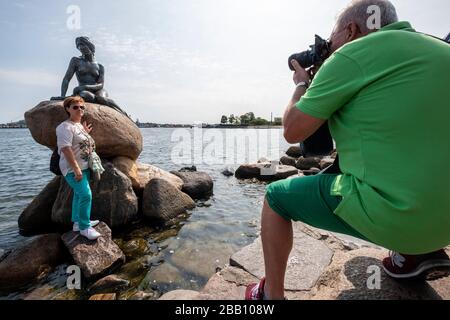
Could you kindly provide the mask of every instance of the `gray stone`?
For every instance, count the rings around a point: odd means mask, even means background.
[[[282,165],[274,165],[270,163],[261,163],[259,164],[248,164],[242,165],[236,170],[235,174],[236,178],[241,179],[251,179],[255,178],[262,181],[273,181],[282,180],[294,175],[298,175],[298,170],[294,167]]]
[[[61,180],[60,176],[53,178],[25,209],[18,219],[19,231],[21,235],[28,236],[39,234],[43,234],[55,231],[54,225],[51,219],[52,209],[57,196]]]
[[[303,155],[302,154],[301,148],[298,146],[291,146],[286,152],[287,155],[294,158],[298,158]]]
[[[61,240],[59,234],[48,234],[35,237],[20,247],[12,251],[4,260],[0,262],[0,291],[5,292],[13,291],[31,284],[43,278],[56,266],[64,262],[67,257],[67,253]]]
[[[123,290],[129,287],[130,283],[130,281],[121,278],[116,275],[109,275],[97,281],[89,288],[89,292],[92,294],[105,293],[112,292],[120,290]]]
[[[145,218],[154,220],[167,221],[191,209],[195,208],[195,202],[187,195],[179,190],[168,181],[161,179],[152,179],[146,187],[145,186],[142,202],[142,211]]]
[[[103,158],[110,158],[122,156],[137,160],[142,150],[143,140],[140,130],[133,121],[109,107],[96,104],[86,103],[85,120],[93,125],[93,130],[91,134],[96,144],[96,152]],[[56,147],[56,128],[59,124],[67,119],[67,115],[64,110],[63,105],[63,101],[44,101],[34,108],[25,113],[25,120],[33,138],[40,144],[48,147],[53,151]]]
[[[200,294],[199,292],[191,290],[176,290],[168,292],[167,293],[161,296],[158,300],[163,300],[168,301],[173,300],[171,301],[176,301],[187,300],[185,301],[192,300],[199,300],[198,298]]]
[[[388,251],[371,248],[363,248],[350,251],[337,251],[334,256],[332,262],[322,275],[314,292],[313,299],[322,300],[324,299],[341,300],[433,300],[450,299],[450,277],[445,278],[433,281],[414,280],[408,281],[397,281],[391,278],[383,271],[381,263],[382,259],[388,256]],[[373,285],[377,285],[374,281],[370,282],[369,276],[379,274],[380,278],[379,288],[371,289],[368,286],[368,282]]]
[[[321,158],[311,157],[308,158],[300,157],[297,161],[295,165],[297,169],[304,170],[309,170],[312,168],[319,168],[320,166]]]
[[[289,156],[283,156],[282,158],[281,156],[280,163],[283,165],[291,166],[295,167],[295,166],[297,159]]]
[[[183,184],[183,180],[175,175],[168,172],[157,167],[148,164],[136,163],[137,170],[136,177],[131,179],[136,181],[134,188],[140,198],[143,193],[145,186],[153,179],[158,178],[166,180],[171,183],[181,191]],[[130,176],[134,175],[133,172]]]
[[[125,262],[125,256],[118,246],[111,240],[111,229],[104,223],[102,222],[95,228],[102,236],[95,241],[91,241],[80,235],[80,233],[71,231],[66,233],[62,237],[62,239],[72,256],[75,262],[81,269],[86,278],[92,278],[99,277]]]
[[[207,199],[212,195],[213,191],[213,181],[211,177],[207,173],[203,172],[188,172],[184,171],[184,172],[171,171],[171,173],[177,176],[183,180],[183,184],[182,191],[189,195],[193,199],[197,200],[198,199]]]
[[[138,211],[138,200],[132,188],[131,181],[127,176],[117,169],[109,162],[103,161],[105,171],[102,175],[100,181],[95,181],[91,179],[91,187],[93,199],[92,202],[91,220],[100,220],[104,222],[113,229],[125,226],[131,223],[137,219]],[[52,221],[60,225],[67,227],[71,227],[71,213],[73,193],[72,189],[65,180],[62,180],[58,194],[52,210]]]
[[[294,238],[293,249],[289,257],[285,280],[285,289],[298,291],[311,289],[316,283],[323,271],[330,263],[333,253],[324,243],[320,241],[308,236],[299,230],[298,226],[294,223]],[[230,259],[230,265],[241,267],[260,279],[264,276],[264,262],[261,239],[259,237],[255,242],[233,255]]]

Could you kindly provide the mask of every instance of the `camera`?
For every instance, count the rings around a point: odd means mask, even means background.
[[[324,62],[331,54],[330,46],[330,42],[321,38],[321,37],[315,34],[315,44],[310,46],[311,49],[303,52],[294,54],[290,56],[288,62],[290,70],[295,71],[295,70],[291,62],[292,60],[296,60],[302,68],[306,69],[312,67],[320,67]]]
[[[321,38],[321,37],[315,34],[315,44],[311,45],[309,50],[299,53],[291,55],[288,61],[289,67],[293,72],[295,70],[291,62],[292,60],[296,60],[302,68],[307,69],[312,67],[319,69],[326,59],[331,55],[330,42]],[[307,157],[324,156],[329,155],[334,148],[333,140],[327,123],[324,123],[313,135],[300,144],[300,146],[303,156]],[[339,173],[340,171],[338,158],[337,158],[334,165],[326,170],[326,173]]]

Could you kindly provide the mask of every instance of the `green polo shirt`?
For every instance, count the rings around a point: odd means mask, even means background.
[[[298,103],[297,108],[310,116],[328,120],[332,135],[336,142],[343,174],[334,181],[331,193],[344,198],[334,213],[359,232],[379,245],[406,254],[420,254],[437,250],[450,244],[450,50],[450,45],[415,31],[408,22],[399,22],[387,26],[378,31],[345,45],[332,55],[321,68],[310,87]]]

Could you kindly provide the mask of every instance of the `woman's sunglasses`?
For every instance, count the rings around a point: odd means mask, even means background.
[[[72,106],[73,111],[74,110],[78,110],[80,107],[81,110],[85,110],[85,106],[81,106],[75,105],[76,106]]]

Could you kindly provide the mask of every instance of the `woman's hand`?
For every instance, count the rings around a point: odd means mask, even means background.
[[[83,125],[84,130],[89,134],[91,133],[93,128],[92,129],[92,124],[87,124],[87,123],[85,120],[82,125]]]
[[[74,173],[75,179],[78,183],[79,182],[82,180],[83,176],[81,169],[78,167],[76,169],[75,167]]]

